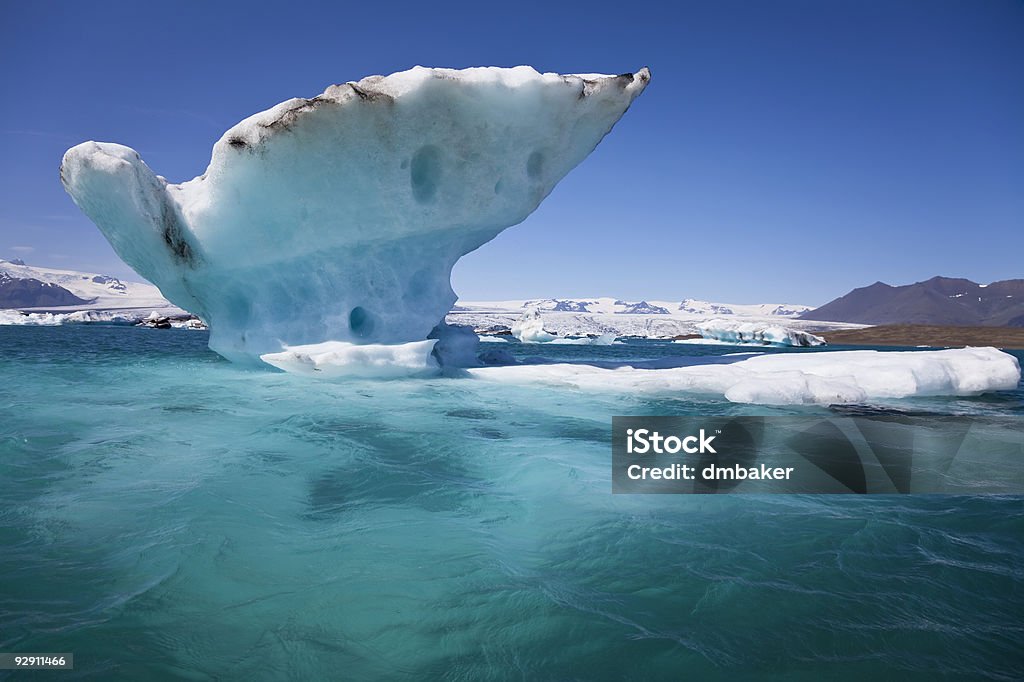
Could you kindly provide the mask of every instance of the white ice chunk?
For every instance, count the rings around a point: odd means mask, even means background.
[[[469,370],[474,377],[493,381],[532,385],[544,383],[585,391],[645,394],[672,394],[685,393],[721,396],[732,402],[774,405],[859,403],[867,400],[931,395],[968,396],[992,391],[1016,389],[1021,377],[1020,365],[1014,356],[993,348],[964,348],[935,351],[848,351],[759,355],[727,364],[712,364],[664,369],[644,369],[629,367],[608,369],[576,364],[523,365]]]
[[[209,323],[211,348],[228,358],[242,360],[292,347],[334,341],[356,344],[402,344],[425,339],[456,301],[449,279],[454,262],[528,216],[563,177],[593,150],[649,82],[649,70],[617,76],[541,74],[525,67],[456,70],[423,68],[331,86],[314,98],[289,100],[236,124],[216,143],[205,174],[177,186],[154,174],[134,150],[117,144],[86,142],[67,151],[61,167],[62,183],[75,202],[99,227],[125,262],[158,286],[166,298]]]
[[[545,329],[539,309],[534,308],[525,312],[511,327],[511,335],[523,343],[544,343],[554,341],[557,337],[553,334]]]
[[[325,378],[352,377],[379,378],[394,378],[437,374],[440,368],[432,353],[437,340],[425,340],[403,344],[357,344],[333,341],[301,346],[290,347],[283,351],[262,355],[261,359],[271,365],[292,373],[314,375]]]

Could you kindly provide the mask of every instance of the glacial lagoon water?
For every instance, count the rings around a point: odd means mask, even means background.
[[[206,333],[175,330],[71,326],[54,328],[0,327],[0,652],[74,652],[75,671],[37,675],[40,679],[453,680],[739,679],[1015,679],[1020,675],[1024,637],[1024,500],[1018,496],[611,496],[609,438],[612,414],[806,414],[826,408],[768,408],[689,398],[649,400],[627,396],[600,396],[463,379],[327,382],[231,365],[206,349]],[[568,359],[634,359],[737,352],[735,348],[635,342],[622,345],[515,347],[516,354]],[[1024,415],[1024,389],[980,398],[895,401],[898,405],[948,414]]]

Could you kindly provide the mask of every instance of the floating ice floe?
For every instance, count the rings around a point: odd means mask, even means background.
[[[98,226],[125,262],[157,286],[167,299],[205,320],[210,326],[210,348],[230,359],[245,360],[311,344],[404,345],[425,340],[455,302],[449,276],[456,261],[528,216],[564,176],[593,150],[650,81],[648,69],[618,76],[541,74],[525,66],[513,68],[434,69],[422,68],[335,85],[312,99],[291,99],[234,125],[215,145],[205,174],[177,186],[154,174],[134,150],[118,144],[86,142],[66,152],[60,178],[71,197]]]
[[[356,344],[334,341],[295,347],[261,356],[263,361],[275,367],[292,373],[316,375],[326,378],[353,377],[374,378],[393,378],[431,375],[439,372],[440,367],[433,354],[436,340],[426,340],[402,344]]]
[[[557,345],[561,344],[568,345],[587,345],[606,346],[618,343],[614,334],[608,333],[590,337],[559,337],[550,342]]]
[[[546,384],[590,392],[627,392],[642,395],[691,394],[721,396],[732,402],[773,405],[861,403],[867,400],[931,395],[966,396],[1016,388],[1021,378],[1020,365],[1014,356],[993,348],[965,348],[935,351],[847,351],[758,355],[726,364],[713,364],[655,369],[624,367],[609,369],[577,364],[544,364],[470,369],[472,376],[491,381],[531,385]]]
[[[810,347],[827,345],[824,339],[811,333],[782,326],[751,322],[739,322],[724,320],[713,320],[696,325],[703,339],[733,344],[772,345],[779,346]],[[698,343],[702,340],[684,340],[684,342]]]

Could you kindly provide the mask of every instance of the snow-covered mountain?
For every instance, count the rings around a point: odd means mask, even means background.
[[[147,283],[123,281],[108,275],[30,266],[19,260],[9,261],[0,259],[0,325],[23,325],[46,326],[77,323],[100,323],[133,324],[147,319],[186,318],[189,314],[169,303],[154,285]]]
[[[773,303],[759,304],[733,304],[715,303],[693,299],[685,299],[678,306],[679,311],[692,314],[721,316],[727,315],[795,317],[814,308],[810,306],[793,304],[777,304]]]
[[[29,266],[20,261],[0,260],[0,281],[13,282],[38,282],[46,287],[39,292],[48,294],[31,301],[9,305],[0,303],[0,307],[27,310],[42,308],[49,310],[119,310],[131,308],[163,309],[172,307],[153,284],[123,281],[106,275]],[[78,301],[64,298],[62,303],[56,293],[61,289]]]
[[[42,281],[32,278],[18,278],[0,270],[0,308],[6,308],[28,306],[54,306],[77,305],[85,304],[86,301],[76,296],[66,289],[55,284]]]
[[[706,315],[772,316],[793,317],[810,310],[812,306],[796,304],[780,304],[774,303],[752,304],[717,303],[689,298],[679,301],[651,300],[631,301],[609,297],[560,298],[477,301],[460,300],[453,310],[494,311],[523,311],[531,308],[554,312],[581,312],[611,314],[670,314],[674,311],[685,314]]]
[[[624,309],[616,312],[620,314],[658,314],[665,315],[669,314],[669,310],[662,306],[651,304],[646,301],[641,301],[637,303],[630,303],[623,301],[617,301],[615,305],[624,304]]]

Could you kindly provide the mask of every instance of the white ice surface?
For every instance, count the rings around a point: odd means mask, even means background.
[[[713,364],[662,369],[645,369],[630,367],[611,369],[575,364],[524,365],[470,369],[471,375],[484,380],[530,385],[545,384],[589,392],[620,392],[661,395],[691,394],[721,396],[732,402],[770,405],[859,403],[874,399],[937,395],[964,396],[1017,388],[1021,375],[1019,363],[1014,356],[993,348],[966,348],[934,351],[847,351],[759,355],[727,364]]]
[[[623,76],[569,76],[541,74],[528,67],[455,70],[420,68],[333,86],[313,99],[291,99],[236,124],[216,143],[205,174],[177,186],[154,174],[134,150],[117,144],[86,142],[67,151],[60,177],[75,202],[96,223],[124,261],[157,286],[166,298],[210,323],[210,347],[228,358],[242,360],[297,346],[333,341],[361,344],[402,344],[425,339],[456,301],[449,279],[454,262],[528,216],[564,176],[590,153],[650,81],[647,69]]]

